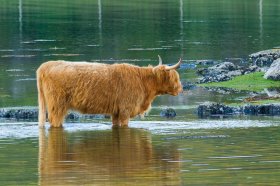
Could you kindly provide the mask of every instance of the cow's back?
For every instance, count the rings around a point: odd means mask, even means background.
[[[51,97],[58,101],[58,103],[66,106],[72,109],[77,110],[83,113],[99,114],[108,114],[117,113],[120,108],[125,106],[131,109],[144,97],[138,92],[143,92],[143,89],[141,85],[141,80],[137,75],[137,68],[132,65],[120,64],[116,64],[112,65],[96,63],[78,62],[50,61],[41,65],[37,72],[39,77],[43,80],[43,84],[46,100]]]

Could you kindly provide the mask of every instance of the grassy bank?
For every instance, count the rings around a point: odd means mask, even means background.
[[[280,81],[268,80],[263,78],[264,73],[262,72],[257,72],[249,74],[235,77],[231,80],[222,82],[215,82],[209,83],[199,84],[199,86],[210,87],[222,87],[235,89],[239,90],[243,90],[259,92],[264,90],[265,88],[269,88],[280,87]]]
[[[264,73],[262,72],[256,72],[250,74],[239,76],[236,77],[231,80],[222,82],[217,82],[209,83],[199,84],[199,86],[208,87],[218,87],[233,88],[231,89],[250,91],[259,92],[263,91],[266,88],[272,88],[279,87],[280,89],[280,81],[268,80],[263,78]],[[280,103],[280,98],[278,97],[258,96],[257,97],[247,98],[243,100],[244,101],[239,104],[235,105],[235,106],[239,105],[238,106],[249,103],[252,104],[258,104],[256,105],[263,104],[267,104]]]

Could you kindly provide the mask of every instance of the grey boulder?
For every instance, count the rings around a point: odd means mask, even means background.
[[[276,60],[274,60],[274,61],[271,65],[267,72],[265,73],[264,78],[267,79],[276,80],[280,80],[280,58]]]

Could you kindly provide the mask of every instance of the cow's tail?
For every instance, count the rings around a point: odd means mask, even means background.
[[[37,75],[37,81],[38,97],[38,106],[39,104],[38,119],[39,127],[42,128],[44,127],[46,120],[46,108],[45,99],[42,82],[42,78],[39,70],[38,68]]]

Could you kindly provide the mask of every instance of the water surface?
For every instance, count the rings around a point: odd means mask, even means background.
[[[0,120],[0,185],[87,185],[258,185],[279,185],[280,165],[279,148],[279,117],[236,117],[228,119],[201,120],[196,117],[195,109],[198,104],[207,101],[234,103],[239,102],[251,93],[245,92],[225,93],[198,88],[185,92],[177,97],[161,96],[156,99],[149,117],[144,120],[135,119],[127,129],[113,129],[107,120],[76,122],[67,121],[63,129],[50,129],[48,124],[46,130],[39,130],[36,122],[8,120]],[[228,58],[245,58],[251,53],[280,46],[279,26],[280,28],[280,5],[278,0],[265,1],[261,0],[184,0],[170,1],[166,0],[118,1],[101,0],[91,1],[83,0],[70,2],[65,0],[56,1],[52,0],[39,1],[35,0],[1,0],[0,8],[0,107],[21,106],[37,106],[37,96],[35,71],[42,62],[54,60],[84,61],[110,63],[131,63],[142,66],[150,64],[156,66],[158,53],[162,56],[164,63],[176,63],[181,56],[185,63],[194,60],[208,59],[215,60],[224,60]],[[175,108],[178,116],[174,119],[159,118],[160,109],[167,106]],[[183,81],[195,81],[196,76],[194,71],[178,70]]]
[[[279,173],[280,169],[279,134],[279,121],[266,121],[240,120],[236,122],[229,120],[217,120],[207,121],[203,120],[194,122],[167,122],[132,122],[130,128],[111,128],[110,123],[91,123],[75,124],[67,123],[64,128],[54,129],[55,128],[37,129],[37,123],[12,123],[0,125],[0,165],[0,181],[1,185],[55,185],[59,180],[59,185],[173,185],[230,185],[247,184],[276,185],[280,184]]]

